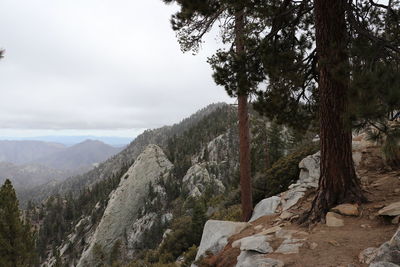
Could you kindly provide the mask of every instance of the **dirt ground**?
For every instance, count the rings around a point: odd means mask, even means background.
[[[239,239],[259,232],[263,229],[267,229],[273,226],[278,225],[287,230],[295,230],[305,232],[306,241],[298,254],[290,254],[286,255],[274,253],[266,254],[266,257],[282,260],[286,266],[301,267],[315,266],[326,267],[331,267],[367,266],[367,264],[360,264],[358,257],[360,252],[369,247],[378,247],[383,243],[391,238],[399,226],[392,224],[390,218],[384,218],[377,215],[378,210],[384,206],[392,203],[400,201],[400,171],[384,172],[375,172],[368,170],[359,170],[359,175],[362,181],[364,192],[370,202],[360,206],[360,217],[344,216],[344,226],[340,227],[329,227],[322,223],[315,225],[310,228],[306,228],[298,225],[295,221],[291,222],[279,220],[278,216],[265,216],[259,219],[239,234],[232,236],[224,250],[217,255],[211,257],[206,260],[208,266],[215,266],[222,267],[235,266],[237,257],[240,253],[240,249],[231,247],[232,242]],[[312,190],[290,211],[296,214],[301,214],[309,208],[314,195]],[[279,242],[272,242],[271,246],[275,249],[279,246]]]

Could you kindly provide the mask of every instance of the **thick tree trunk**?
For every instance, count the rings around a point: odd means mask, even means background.
[[[323,220],[326,213],[334,206],[341,203],[359,203],[365,201],[355,170],[352,157],[352,137],[351,128],[345,117],[347,111],[348,101],[347,94],[349,83],[347,44],[347,34],[345,16],[346,0],[315,0],[314,10],[315,14],[316,38],[319,73],[319,94],[320,100],[319,107],[321,152],[321,173],[318,190],[311,209],[306,218],[312,223]]]
[[[239,138],[240,146],[239,150],[240,158],[240,182],[241,194],[242,216],[242,221],[248,221],[251,217],[253,209],[252,202],[251,172],[250,155],[249,125],[248,112],[248,97],[247,78],[243,67],[242,71],[237,72],[238,82],[238,108],[239,130]],[[235,38],[236,53],[239,59],[243,59],[245,53],[244,36],[244,9],[239,9],[235,15],[235,30],[236,40]]]

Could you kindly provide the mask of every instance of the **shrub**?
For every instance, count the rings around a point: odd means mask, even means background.
[[[272,165],[272,167],[267,170],[263,173],[257,174],[254,180],[253,185],[253,201],[255,204],[263,199],[277,194],[287,190],[288,186],[297,180],[299,176],[300,171],[298,167],[300,161],[309,155],[316,153],[319,149],[318,144],[311,144],[301,148],[290,154],[280,159]]]

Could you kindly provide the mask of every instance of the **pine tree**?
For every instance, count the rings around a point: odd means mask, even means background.
[[[248,47],[246,47],[246,41],[247,30],[246,23],[249,10],[246,5],[251,1],[227,0],[212,1],[182,0],[164,0],[165,4],[175,2],[179,4],[182,9],[172,17],[172,23],[173,29],[177,31],[178,39],[183,51],[192,51],[197,52],[205,34],[213,28],[217,22],[226,21],[220,25],[222,41],[226,44],[231,44],[232,49],[228,52],[220,51],[212,58],[208,59],[214,70],[214,79],[217,84],[224,86],[230,96],[237,97],[238,101],[239,134],[240,144],[239,152],[241,196],[242,204],[243,220],[246,221],[251,218],[252,210],[251,175],[249,123],[248,112],[248,98],[256,80],[254,75],[248,71],[246,61],[248,53]],[[230,73],[230,78],[225,77],[227,73]],[[228,70],[225,66],[227,65],[231,66]]]
[[[10,180],[7,179],[0,189],[0,262],[0,266],[8,266],[12,267],[23,266],[33,266],[35,263],[35,244],[33,234],[31,231],[31,227],[29,223],[24,223],[22,219],[18,206],[18,201],[16,197],[15,191]]]
[[[322,219],[327,211],[335,205],[346,202],[361,202],[366,200],[362,193],[353,165],[351,144],[352,132],[351,124],[367,116],[380,116],[400,103],[395,101],[396,105],[385,105],[384,111],[374,110],[362,103],[361,99],[367,99],[376,106],[384,102],[391,103],[386,97],[398,91],[399,61],[400,48],[399,1],[390,1],[390,7],[369,0],[355,1],[334,0],[328,1],[316,0],[314,1],[290,1],[260,2],[256,7],[269,24],[258,42],[264,70],[268,77],[268,89],[259,91],[257,109],[264,113],[281,121],[287,121],[297,127],[306,126],[307,118],[317,118],[320,122],[321,156],[321,170],[320,185],[310,212],[304,216],[303,221],[316,222]],[[383,84],[395,82],[386,88],[376,81],[386,78]],[[390,19],[384,19],[387,14],[390,14]],[[370,110],[363,114],[360,110]],[[363,82],[367,80],[369,84]]]

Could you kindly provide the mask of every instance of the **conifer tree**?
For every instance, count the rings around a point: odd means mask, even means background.
[[[267,89],[258,93],[258,103],[255,108],[282,121],[286,121],[300,127],[310,114],[319,119],[320,123],[321,155],[321,174],[319,187],[310,212],[304,216],[303,221],[314,222],[321,220],[327,211],[335,205],[346,202],[361,202],[366,200],[362,193],[354,168],[352,157],[352,123],[368,116],[381,116],[389,111],[385,106],[384,112],[374,110],[362,103],[363,98],[376,105],[385,103],[385,97],[398,90],[399,84],[395,78],[399,76],[399,1],[390,1],[390,6],[378,4],[371,0],[354,1],[336,0],[294,1],[259,2],[256,8],[263,14],[265,21],[269,22],[268,31],[260,38],[259,47],[262,55],[263,67],[269,79]],[[385,88],[377,82],[380,76],[386,79],[385,84],[394,83]],[[386,15],[390,13],[390,18],[385,20]],[[362,83],[367,79],[369,84]]]
[[[250,142],[248,108],[248,98],[251,91],[254,86],[256,79],[249,77],[254,75],[247,70],[246,60],[248,53],[248,49],[246,46],[247,22],[247,18],[249,10],[246,6],[252,1],[226,0],[207,1],[187,0],[164,0],[165,4],[175,2],[179,4],[181,8],[172,18],[172,25],[174,30],[177,31],[178,40],[183,52],[190,51],[197,52],[203,40],[204,35],[208,32],[218,23],[220,23],[221,35],[223,43],[231,45],[231,49],[227,52],[221,50],[212,58],[209,61],[215,72],[213,76],[217,84],[224,86],[230,96],[237,97],[238,101],[239,135],[240,141],[240,146],[239,150],[241,197],[242,204],[243,220],[246,221],[251,218],[252,210],[251,175],[250,152]],[[230,77],[225,79],[226,71],[230,72]],[[229,70],[221,65],[230,65],[231,69]],[[222,76],[220,72],[224,72]]]
[[[35,263],[35,244],[33,234],[31,231],[31,227],[29,223],[24,223],[22,219],[18,206],[18,201],[16,197],[15,191],[10,180],[7,179],[0,189],[0,266],[8,266],[12,267],[27,266],[33,266]]]

